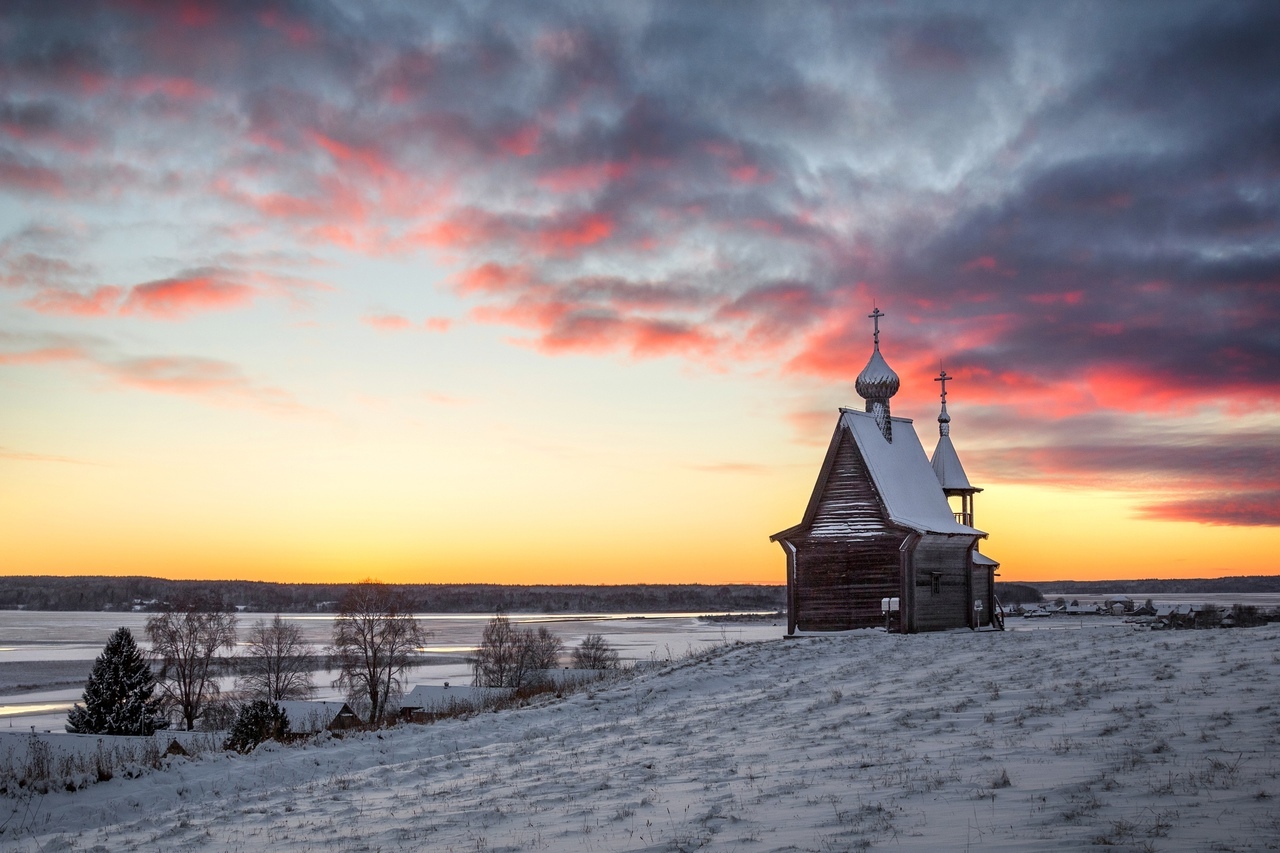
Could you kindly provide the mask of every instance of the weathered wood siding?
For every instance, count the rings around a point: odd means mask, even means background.
[[[807,538],[838,538],[842,541],[854,542],[864,538],[873,538],[890,530],[890,525],[865,463],[851,435],[842,428],[834,461],[807,532]]]
[[[796,539],[796,575],[793,596],[797,627],[801,630],[841,630],[882,625],[881,598],[900,596],[898,548],[906,533],[889,523],[866,466],[851,436],[842,431],[833,462],[811,521],[803,537]]]
[[[983,610],[980,615],[979,625],[983,627],[990,626],[994,605],[993,588],[991,582],[992,569],[980,566],[974,569],[974,599],[983,602]]]
[[[972,607],[968,577],[968,553],[972,544],[971,537],[959,536],[925,535],[912,554],[915,580],[915,631],[944,630],[969,626],[969,614]],[[936,573],[938,583],[935,591],[934,580]]]
[[[797,551],[797,568],[796,601],[797,627],[801,630],[843,630],[884,625],[881,609],[881,598],[899,596],[897,544],[891,540],[865,544],[856,551],[841,543],[810,540],[799,544]]]

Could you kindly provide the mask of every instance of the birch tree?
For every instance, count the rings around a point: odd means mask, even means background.
[[[218,650],[234,651],[236,636],[236,618],[233,614],[203,609],[199,603],[185,603],[173,609],[153,616],[146,621],[145,631],[152,645],[151,654],[162,665],[156,681],[167,703],[178,711],[188,731],[193,729],[197,720],[220,693],[216,669]]]
[[[341,600],[334,626],[332,653],[339,675],[334,685],[345,691],[350,700],[368,708],[370,724],[379,724],[391,701],[403,691],[402,675],[415,663],[417,652],[429,635],[412,615],[403,596],[383,583],[367,580],[353,586]]]
[[[239,690],[252,699],[260,699],[272,703],[285,700],[309,699],[316,689],[312,679],[312,654],[299,626],[285,620],[277,613],[269,623],[259,620],[249,629],[243,653],[240,660],[241,675],[238,681]]]

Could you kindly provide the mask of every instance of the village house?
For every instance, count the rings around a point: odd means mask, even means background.
[[[451,685],[446,681],[443,686],[431,685],[417,685],[401,699],[400,706],[401,718],[409,722],[424,723],[445,717],[484,709],[511,695],[511,689]]]
[[[283,700],[276,703],[284,712],[289,722],[289,730],[291,734],[311,734],[323,731],[340,731],[358,727],[365,724],[345,702],[331,701]]]
[[[994,593],[995,562],[978,551],[978,542],[988,534],[974,527],[974,495],[982,490],[969,484],[949,434],[945,370],[938,378],[943,389],[938,442],[932,461],[927,457],[910,419],[891,416],[890,403],[901,382],[880,353],[878,320],[885,315],[877,309],[869,316],[874,322],[872,355],[856,381],[856,390],[865,400],[864,412],[842,407],[818,477],[801,523],[773,535],[787,556],[788,635],[801,631],[832,631],[881,626],[905,633],[1002,624]],[[952,508],[949,499],[958,498],[959,508]]]

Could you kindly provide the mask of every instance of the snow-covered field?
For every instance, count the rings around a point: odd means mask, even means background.
[[[117,779],[73,792],[0,799],[0,848],[16,850],[428,850],[439,851],[786,850],[1023,851],[1079,849],[1219,851],[1280,849],[1280,628],[1154,633],[1115,626],[1076,630],[898,636],[871,631],[734,645],[531,707],[291,748],[269,745],[249,756],[214,754],[133,780]]]

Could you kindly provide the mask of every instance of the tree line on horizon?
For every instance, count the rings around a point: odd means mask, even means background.
[[[407,606],[414,612],[479,613],[503,611],[515,613],[630,612],[675,612],[780,611],[785,605],[785,586],[737,584],[722,585],[686,584],[564,585],[432,584],[386,584],[404,597]],[[148,612],[161,610],[173,601],[198,600],[215,603],[221,609],[268,613],[333,612],[351,585],[232,581],[191,581],[144,577],[102,577],[14,576],[0,584],[0,609],[67,611],[130,611],[137,607]]]
[[[786,585],[721,584],[529,585],[471,584],[387,584],[402,594],[412,612],[473,613],[675,612],[784,611],[786,598]],[[350,585],[235,581],[189,581],[137,576],[10,576],[0,586],[0,608],[51,611],[131,611],[136,606],[147,612],[160,611],[174,601],[197,600],[214,602],[218,608],[230,612],[239,608],[258,613],[333,612]],[[1043,594],[1093,594],[1136,591],[1152,594],[1280,593],[1280,576],[1236,576],[1212,579],[1065,581],[996,584],[996,594],[1005,605],[1043,601]]]

